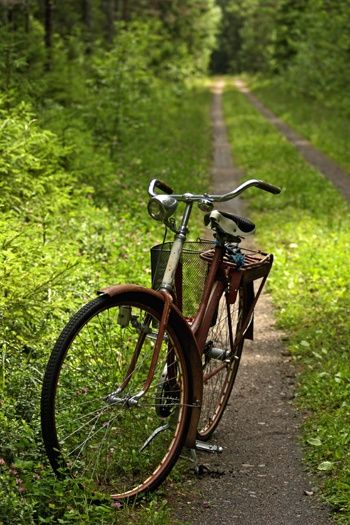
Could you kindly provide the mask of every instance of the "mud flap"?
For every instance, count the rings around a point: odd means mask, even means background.
[[[243,284],[246,300],[244,303],[244,319],[248,315],[251,308],[255,300],[254,283],[255,282],[251,281]],[[253,312],[251,321],[244,335],[244,339],[254,340],[254,314]]]

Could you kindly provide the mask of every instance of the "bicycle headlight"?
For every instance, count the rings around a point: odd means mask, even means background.
[[[165,220],[175,213],[177,206],[177,200],[169,195],[158,195],[151,198],[148,204],[148,210],[149,214],[153,219],[157,221],[161,221],[161,222]]]

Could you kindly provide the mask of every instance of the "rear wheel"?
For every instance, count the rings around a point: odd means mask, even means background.
[[[236,337],[242,327],[245,298],[244,290],[240,289],[234,304],[230,305],[224,291],[221,297],[217,309],[211,322],[202,358],[203,370],[203,397],[200,420],[198,427],[198,438],[205,441],[209,439],[219,423],[228,402],[236,377],[242,352],[244,339]]]
[[[99,297],[81,309],[71,320],[63,331],[54,348],[45,375],[42,393],[42,431],[45,445],[51,465],[58,475],[69,474],[85,482],[92,483],[97,491],[111,495],[115,499],[133,498],[157,487],[169,473],[181,452],[190,418],[190,385],[188,364],[172,325],[167,327],[154,372],[153,379],[146,393],[142,393],[149,370],[162,311],[160,304],[154,297],[136,292],[127,292],[111,298],[106,295]]]

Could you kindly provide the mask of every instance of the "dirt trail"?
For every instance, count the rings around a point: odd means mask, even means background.
[[[246,525],[330,525],[329,510],[319,502],[311,479],[303,468],[298,440],[300,418],[291,405],[295,373],[282,342],[283,334],[275,329],[273,313],[269,297],[265,294],[258,304],[255,325],[255,341],[246,344],[230,404],[212,440],[225,448],[221,456],[199,454],[200,462],[208,467],[209,471],[193,483],[191,492],[185,489],[186,499],[178,497],[174,505],[174,516],[183,523],[194,525],[215,525],[219,524]],[[214,90],[213,115],[214,141],[213,190],[217,193],[228,191],[237,185],[241,174],[233,165],[221,109],[221,94],[224,84],[216,83]],[[243,205],[236,200],[231,210],[242,214]]]

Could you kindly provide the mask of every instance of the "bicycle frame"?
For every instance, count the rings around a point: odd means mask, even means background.
[[[176,274],[187,235],[189,221],[194,201],[199,201],[205,206],[212,201],[224,201],[232,199],[251,186],[256,186],[272,193],[278,193],[277,188],[270,185],[254,179],[243,184],[234,191],[222,196],[212,195],[196,195],[188,194],[171,196],[173,206],[175,200],[185,202],[185,207],[178,230],[171,223],[171,229],[176,233],[164,273],[160,287],[157,291],[135,286],[135,290],[155,294],[162,302],[162,312],[155,344],[153,357],[146,380],[141,391],[133,397],[132,401],[136,403],[147,391],[153,379],[155,366],[169,317],[172,312],[176,312],[177,322],[180,329],[191,342],[188,346],[193,364],[192,371],[192,383],[194,392],[192,404],[193,410],[186,441],[186,446],[192,449],[195,445],[197,427],[200,415],[200,407],[203,389],[203,380],[201,359],[211,320],[216,310],[229,278],[231,285],[229,304],[234,304],[239,288],[244,281],[242,271],[235,269],[227,276],[222,268],[224,249],[224,244],[219,242],[216,246],[201,300],[194,322],[190,325],[183,316],[177,304],[175,291],[176,285]],[[231,347],[240,343],[247,331],[252,320],[254,309],[263,287],[272,264],[272,259],[264,274],[257,293],[253,292],[248,311],[244,312],[244,322],[234,342],[230,332]],[[126,385],[138,358],[138,348],[136,348],[127,376],[116,394],[120,392]],[[111,296],[121,293],[122,286],[114,286],[100,291]],[[154,190],[158,181],[153,181],[150,185],[149,194],[158,197]],[[144,334],[141,332],[138,346],[142,345]],[[217,367],[218,371],[227,364],[222,363]],[[249,285],[250,281],[246,278],[245,285]],[[168,225],[167,217],[163,222]]]
[[[183,348],[185,348],[189,358],[192,374],[191,386],[192,390],[192,399],[191,403],[192,410],[191,419],[186,438],[185,445],[189,448],[195,448],[197,428],[200,415],[200,409],[202,400],[203,388],[203,379],[200,355],[196,340],[188,324],[175,304],[170,301],[171,306],[169,310],[169,314],[178,328],[177,335]],[[140,286],[131,284],[132,285],[115,285],[99,290],[97,294],[106,294],[111,297],[126,293],[139,295],[144,294],[145,296],[150,295],[158,299],[160,308],[164,311],[165,301],[164,293]],[[150,368],[146,383],[151,381],[153,371]],[[143,391],[139,393],[142,396],[145,392],[143,386]]]

